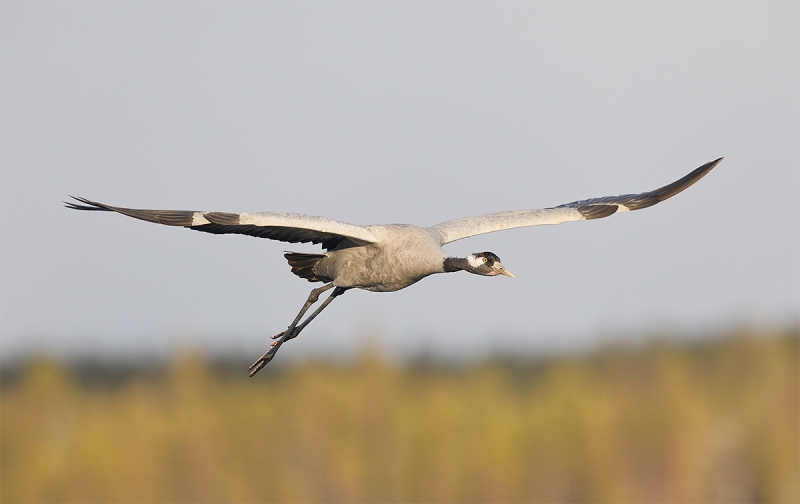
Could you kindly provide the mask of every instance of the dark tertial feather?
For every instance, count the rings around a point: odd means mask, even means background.
[[[333,280],[331,279],[319,276],[312,270],[316,263],[326,256],[323,254],[314,254],[291,252],[284,253],[284,255],[292,269],[292,273],[311,282],[329,282]]]

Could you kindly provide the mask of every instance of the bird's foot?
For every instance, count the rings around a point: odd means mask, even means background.
[[[297,335],[295,328],[286,328],[288,329],[270,337],[275,340],[270,345],[270,349],[249,367],[249,376],[252,377],[261,369],[272,360],[281,344]]]
[[[252,377],[261,369],[272,360],[278,349],[279,345],[275,344],[281,342],[281,340],[278,340],[271,345],[271,348],[249,367],[249,376]]]

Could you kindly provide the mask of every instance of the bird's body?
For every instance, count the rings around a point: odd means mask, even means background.
[[[603,218],[617,213],[646,208],[671,197],[695,183],[720,162],[720,158],[700,167],[673,183],[650,192],[581,200],[551,208],[509,211],[451,220],[429,227],[423,227],[407,224],[376,225],[357,225],[322,217],[276,212],[251,212],[235,213],[163,210],[143,210],[115,207],[81,198],[74,198],[84,204],[66,203],[70,209],[112,211],[147,221],[173,226],[180,226],[215,234],[243,234],[293,243],[302,242],[320,243],[326,250],[323,254],[288,252],[285,256],[296,275],[312,282],[325,282],[325,286],[314,289],[298,315],[288,328],[275,336],[271,349],[251,366],[251,376],[271,360],[282,343],[293,338],[334,299],[349,289],[357,288],[375,292],[390,292],[405,288],[432,274],[461,271],[488,276],[514,276],[501,265],[499,257],[490,252],[475,253],[463,258],[449,256],[442,247],[448,243],[475,235],[515,228]],[[322,293],[332,288],[334,292],[300,325],[301,318]]]
[[[409,286],[431,274],[444,272],[444,260],[449,256],[443,249],[436,233],[429,229],[407,224],[394,224],[392,225],[372,225],[364,226],[378,239],[374,243],[337,249],[326,252],[325,257],[319,260],[314,269],[315,274],[331,280],[334,286],[345,288],[358,288],[375,292],[387,292],[396,291]]]

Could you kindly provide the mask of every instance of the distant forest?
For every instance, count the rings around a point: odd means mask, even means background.
[[[588,354],[535,359],[525,355],[458,364],[421,359],[399,362],[368,351],[349,362],[308,361],[272,366],[250,380],[245,372],[247,361],[206,359],[199,354],[182,354],[167,362],[107,365],[101,362],[65,363],[38,357],[4,366],[0,378],[0,501],[5,502],[770,502],[799,502],[800,446],[800,336],[797,329],[780,331],[739,331],[717,338],[690,342],[667,338],[640,345],[613,344]]]

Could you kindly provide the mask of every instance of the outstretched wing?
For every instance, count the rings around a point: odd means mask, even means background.
[[[558,206],[553,208],[507,211],[457,219],[444,222],[430,227],[440,235],[442,245],[471,236],[520,227],[554,224],[572,221],[602,218],[618,212],[625,212],[649,207],[667,199],[686,189],[704,176],[724,158],[719,158],[696,169],[684,177],[670,184],[656,190],[639,194],[631,194],[582,200]]]
[[[304,242],[321,243],[323,247],[330,250],[347,240],[358,245],[376,242],[377,238],[365,227],[321,217],[290,213],[264,212],[236,213],[166,210],[145,210],[116,207],[78,197],[71,197],[84,204],[64,202],[68,208],[79,210],[102,211],[111,211],[146,221],[172,226],[182,226],[195,230],[217,234],[241,234],[293,243]]]

